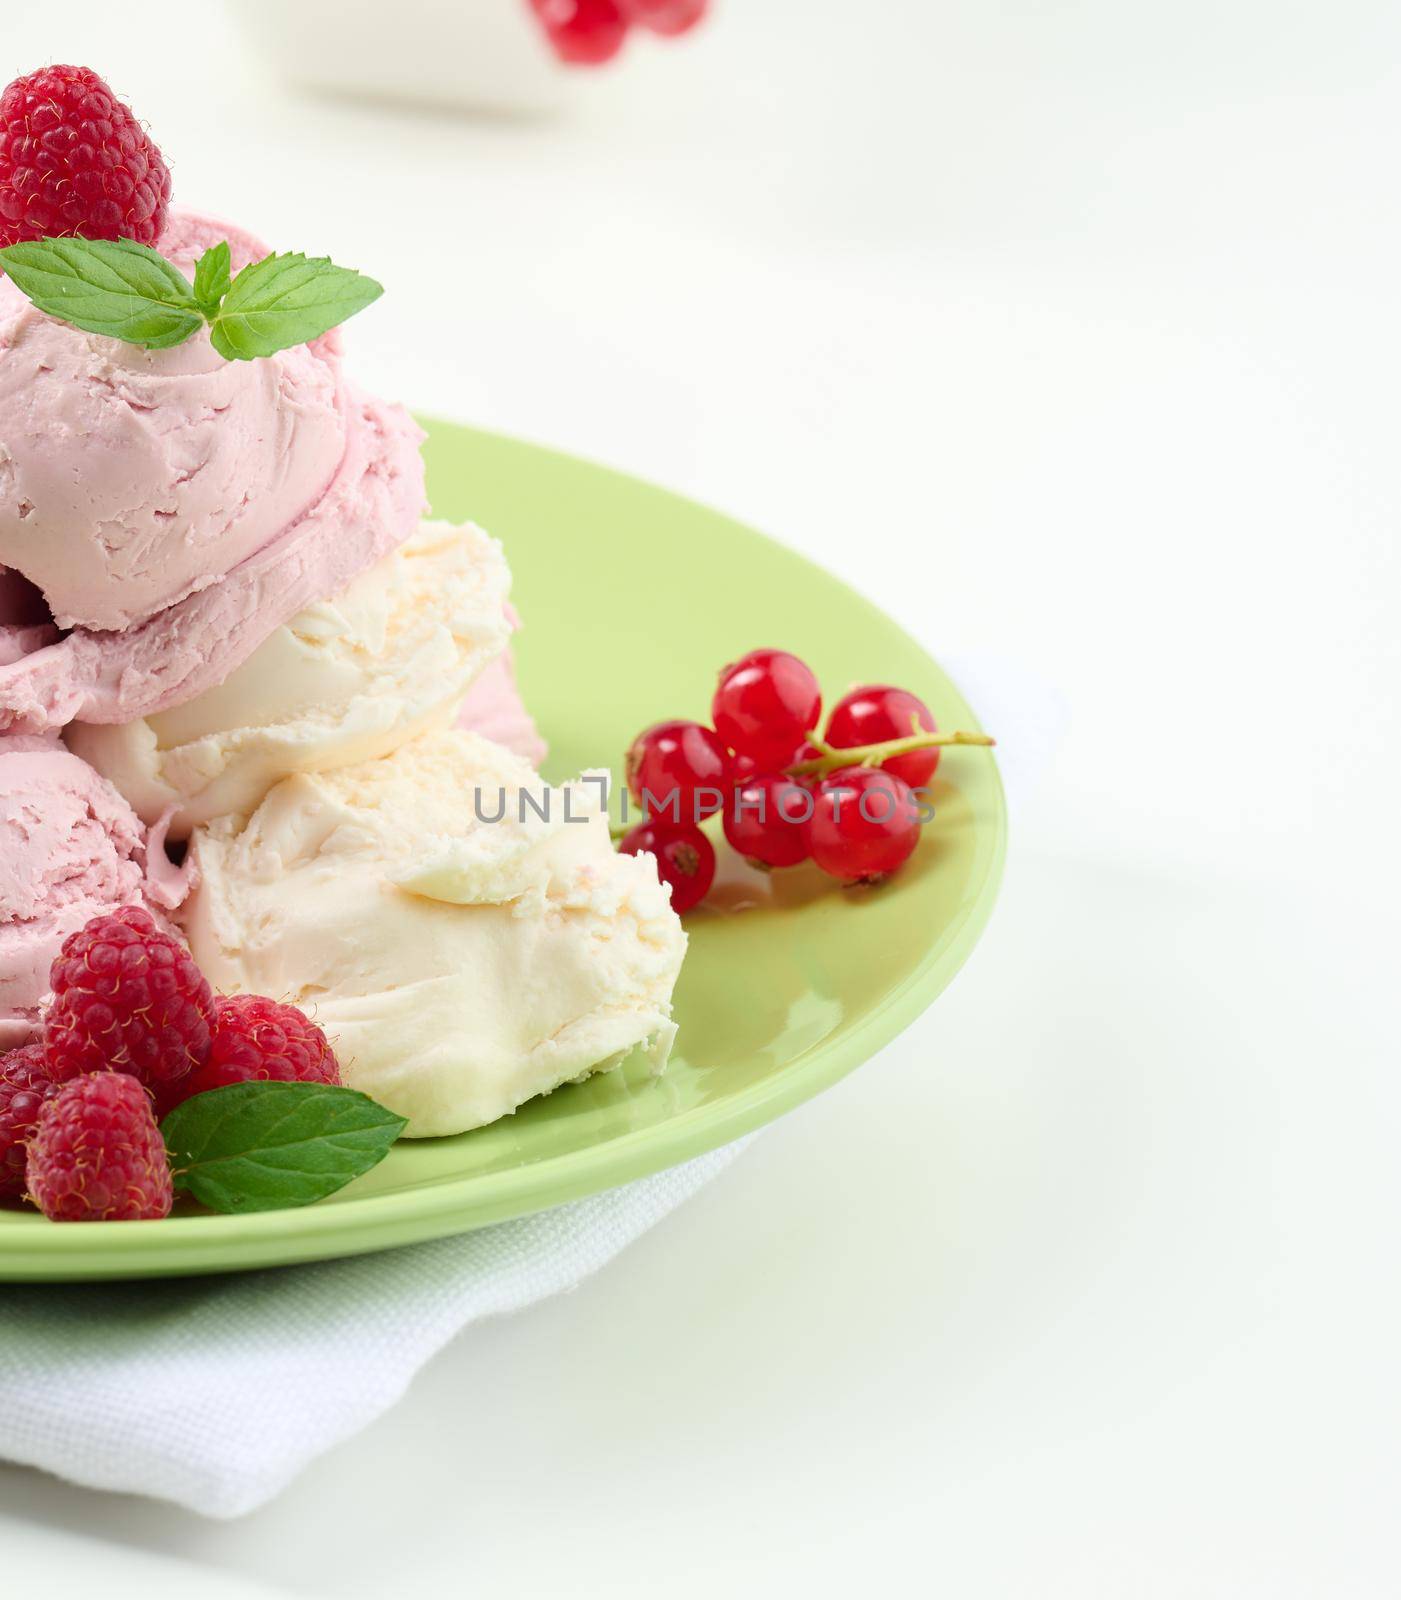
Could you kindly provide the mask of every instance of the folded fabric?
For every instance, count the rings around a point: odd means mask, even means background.
[[[238,1517],[273,1498],[321,1453],[363,1428],[400,1399],[416,1372],[459,1331],[485,1316],[513,1311],[579,1284],[698,1190],[737,1155],[744,1140],[663,1173],[564,1207],[450,1239],[342,1261],[229,1276],[116,1285],[0,1285],[0,1457],[43,1469],[88,1487],[156,1496],[213,1517]]]

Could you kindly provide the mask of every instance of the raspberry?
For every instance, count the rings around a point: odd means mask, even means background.
[[[48,1073],[42,1041],[36,1041],[0,1056],[0,1201],[23,1198],[26,1186],[25,1171],[26,1146],[45,1102],[59,1089]]]
[[[60,65],[39,69],[12,82],[0,96],[0,246],[60,235],[109,240],[123,238],[154,246],[165,224],[171,178],[159,151],[129,110],[98,75],[86,67]]]
[[[340,1084],[338,1063],[323,1030],[296,1007],[246,993],[217,999],[211,1049],[205,1063],[179,1085],[179,1099],[235,1083],[259,1080]]]
[[[50,1074],[59,1081],[106,1069],[133,1075],[164,1103],[184,1078],[204,1061],[209,1051],[215,1004],[213,993],[188,951],[176,938],[159,930],[148,912],[134,906],[94,918],[65,941],[50,971],[54,998],[44,1028]]]
[[[173,1183],[168,1158],[149,1097],[139,1080],[122,1073],[97,1071],[64,1084],[44,1106],[28,1148],[27,1180],[30,1197],[46,1216],[55,1221],[127,1221],[157,1219],[169,1214],[173,1200]]]

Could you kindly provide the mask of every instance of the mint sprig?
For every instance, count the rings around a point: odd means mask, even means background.
[[[215,1211],[239,1214],[307,1205],[330,1195],[380,1163],[406,1125],[406,1120],[384,1109],[364,1094],[345,1088],[321,1084],[256,1081],[233,1084],[192,1096],[168,1114],[160,1126],[171,1159],[175,1185]]]
[[[106,241],[66,238],[25,242],[0,249],[0,267],[41,311],[80,329],[152,349],[176,347],[207,324],[214,348],[228,360],[249,360],[316,339],[374,301],[384,291],[376,281],[328,260],[292,253],[271,255],[231,275],[230,245],[223,241],[208,249],[196,264],[193,283],[154,249],[128,240]]]

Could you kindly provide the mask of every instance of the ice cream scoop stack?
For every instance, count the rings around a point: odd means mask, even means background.
[[[158,207],[141,218],[156,251],[80,217],[63,240],[26,232],[25,216],[59,215],[70,174],[44,175],[46,207],[28,210],[8,191],[0,136],[0,221],[7,219],[0,285],[0,1048],[42,1028],[50,964],[63,940],[97,913],[136,905],[183,934],[216,989],[276,996],[304,1007],[330,1034],[347,1080],[409,1120],[411,1136],[463,1132],[645,1045],[663,1063],[672,1033],[670,1002],[686,939],[649,858],[615,855],[593,784],[547,792],[534,769],[545,749],[515,686],[508,553],[478,527],[428,519],[418,426],[402,408],[363,393],[344,375],[336,306],[361,309],[380,287],[319,258],[272,256],[252,233],[198,213]],[[159,289],[113,324],[99,293],[107,271]],[[81,278],[90,299],[48,299],[46,267]],[[551,821],[515,816],[525,791],[553,796]],[[165,174],[158,150],[128,138],[149,173]],[[6,91],[0,133],[29,103]],[[52,68],[60,82],[90,82],[85,69]],[[287,286],[257,300],[273,273]]]

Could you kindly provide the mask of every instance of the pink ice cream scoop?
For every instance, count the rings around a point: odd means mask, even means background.
[[[39,313],[8,282],[0,284],[0,562],[41,591],[63,636],[19,632],[0,617],[0,731],[49,731],[73,719],[124,723],[183,702],[230,675],[273,631],[308,603],[334,593],[409,536],[424,510],[421,433],[402,409],[364,396],[342,380],[337,334],[248,363],[222,361],[202,334],[167,352],[150,352],[74,329]],[[228,238],[235,268],[265,253],[259,242],[221,222],[178,212],[161,240],[163,251],[186,270],[209,243]]]
[[[510,646],[489,663],[472,684],[458,715],[456,726],[473,732],[504,746],[538,768],[545,758],[548,748],[522,698],[517,684],[512,650]],[[512,628],[519,628],[519,618],[513,606],[507,605],[507,616]]]
[[[324,347],[301,345],[257,361],[224,361],[203,331],[173,349],[156,351],[78,330],[41,312],[7,279],[0,283],[0,562],[21,572],[41,589],[59,627],[121,630],[219,580],[307,510],[327,488],[345,451],[346,418],[338,402],[338,361]],[[266,253],[255,241],[226,226],[185,216],[176,219],[160,244],[187,272],[206,243],[230,236],[237,266]]]
[[[316,505],[217,584],[118,634],[78,629],[0,668],[0,732],[56,730],[74,719],[97,723],[125,723],[180,704],[225,680],[274,631],[308,604],[332,595],[406,539],[417,525],[424,502],[419,430],[403,410],[347,389],[344,396],[350,421],[346,454],[328,491]]]
[[[148,831],[117,792],[88,765],[48,737],[0,737],[0,1050],[11,1048],[37,1030],[41,1003],[49,989],[49,968],[63,941],[92,917],[124,905],[143,905],[164,924],[163,913],[181,903],[187,886],[184,875],[167,862],[159,829]]]

